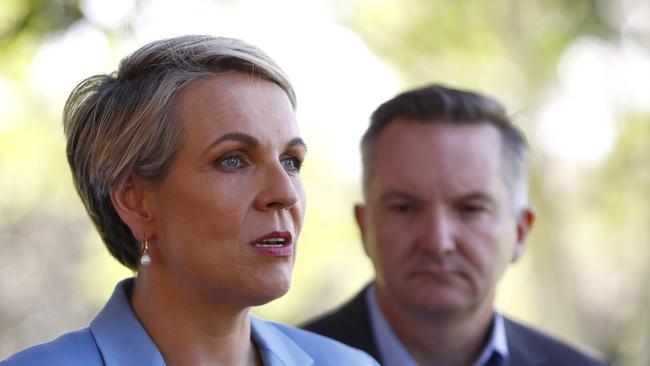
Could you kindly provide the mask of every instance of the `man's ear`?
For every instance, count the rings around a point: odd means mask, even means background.
[[[117,213],[122,220],[131,230],[136,240],[143,241],[145,236],[151,238],[154,234],[151,227],[153,222],[153,215],[146,198],[146,191],[148,188],[148,183],[141,177],[133,173],[131,173],[124,183],[110,188],[110,195],[112,203]]]
[[[535,220],[535,214],[534,210],[530,207],[526,207],[521,209],[517,215],[516,232],[516,243],[515,248],[511,262],[513,263],[521,258],[526,248],[526,240],[531,230]]]
[[[362,204],[356,204],[354,207],[354,213],[356,222],[359,229],[364,249],[366,255],[369,255],[368,250],[366,246],[365,227],[365,212],[366,206]]]

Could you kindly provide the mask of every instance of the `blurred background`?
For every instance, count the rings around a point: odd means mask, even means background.
[[[308,194],[308,209],[291,291],[283,298],[254,310],[262,317],[295,324],[342,303],[371,279],[372,270],[362,251],[352,213],[352,205],[360,200],[358,142],[374,107],[404,88],[435,82],[481,90],[503,101],[532,144],[531,199],[539,214],[525,258],[506,273],[498,294],[498,307],[514,317],[540,327],[565,340],[599,350],[618,365],[650,365],[650,147],[650,2],[646,0],[313,0],[219,0],[1,0],[0,5],[0,359],[31,344],[46,341],[67,330],[84,327],[104,303],[119,279],[133,275],[111,258],[95,232],[73,188],[65,157],[61,113],[66,97],[76,84],[91,74],[114,72],[121,58],[150,40],[190,33],[204,33],[242,38],[264,49],[287,71],[298,93],[298,118],[310,151],[302,174]]]

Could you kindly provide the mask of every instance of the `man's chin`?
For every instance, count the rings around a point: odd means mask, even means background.
[[[445,317],[453,317],[464,313],[472,308],[470,300],[464,295],[456,293],[446,293],[430,293],[422,294],[419,296],[409,296],[408,307],[424,316]]]

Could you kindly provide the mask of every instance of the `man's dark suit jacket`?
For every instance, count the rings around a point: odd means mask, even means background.
[[[509,365],[516,366],[541,365],[556,366],[599,366],[609,364],[605,361],[585,354],[568,345],[521,324],[504,317],[509,356]],[[374,338],[364,291],[360,291],[352,300],[335,310],[307,323],[302,328],[337,340],[348,345],[365,351],[381,363],[383,362],[378,351]]]

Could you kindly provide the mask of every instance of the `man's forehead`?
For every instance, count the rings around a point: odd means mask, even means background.
[[[404,117],[396,117],[390,122],[380,134],[379,137],[386,134],[396,133],[396,131],[407,133],[410,131],[421,131],[424,129],[429,129],[434,133],[442,133],[447,130],[462,132],[467,136],[471,136],[473,131],[488,131],[495,136],[499,136],[498,128],[492,123],[486,120],[466,121],[455,121],[442,118],[433,118],[423,119]]]
[[[416,174],[392,174],[395,172],[388,169],[379,169],[369,183],[369,191],[377,197],[401,197],[411,196],[423,199],[434,196],[444,196],[448,198],[454,198],[471,195],[491,196],[497,192],[507,188],[500,174],[487,171],[469,172],[463,169],[455,170],[451,173],[440,171],[430,174],[420,171]]]
[[[407,121],[396,121],[394,125],[387,129],[377,142],[374,159],[373,176],[369,183],[377,190],[396,189],[402,187],[424,192],[438,188],[456,192],[485,190],[487,186],[495,184],[495,178],[502,182],[501,175],[502,158],[499,134],[495,127],[487,123],[467,125],[453,125],[434,122],[427,123]]]
[[[374,150],[375,158],[379,157],[383,158],[397,155],[398,153],[423,155],[419,161],[437,163],[442,162],[447,158],[452,159],[457,156],[464,156],[465,160],[472,158],[487,161],[497,157],[501,152],[501,137],[496,127],[491,124],[479,122],[475,124],[452,124],[448,122],[400,120],[395,121],[384,130],[376,142]]]

